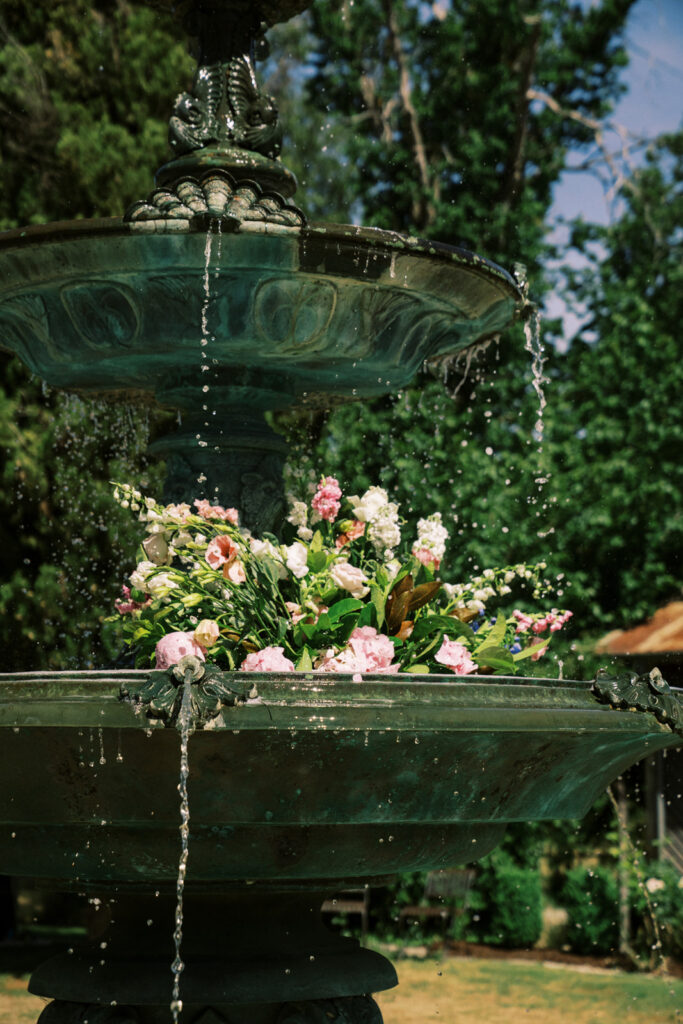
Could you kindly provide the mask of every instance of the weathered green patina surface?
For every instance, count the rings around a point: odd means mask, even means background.
[[[680,737],[651,713],[616,710],[597,701],[588,682],[479,678],[367,679],[362,685],[339,677],[250,675],[261,702],[224,708],[210,725],[191,736],[192,882],[218,890],[245,878],[264,883],[320,879],[328,886],[381,878],[399,871],[432,868],[475,859],[499,843],[508,822],[582,816],[605,786],[631,763],[657,750],[680,744]],[[155,887],[175,884],[178,852],[177,821],[178,734],[118,699],[119,684],[135,693],[147,672],[0,676],[0,775],[7,781],[0,792],[0,872],[37,875],[71,886]],[[237,673],[230,680],[237,692],[245,691],[244,676]]]

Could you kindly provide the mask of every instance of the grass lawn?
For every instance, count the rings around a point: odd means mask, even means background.
[[[386,1024],[662,1024],[683,1023],[683,981],[666,977],[626,974],[619,972],[586,973],[562,966],[485,960],[452,958],[444,961],[399,961],[396,965],[400,986],[377,996]]]
[[[505,961],[450,958],[442,962],[435,960],[397,962],[400,987],[377,996],[386,1024],[677,1024],[683,1024],[683,981],[666,977],[629,975],[618,972],[585,973],[571,968]],[[27,975],[18,968],[0,974],[0,1024],[35,1024],[45,1002],[26,992]]]

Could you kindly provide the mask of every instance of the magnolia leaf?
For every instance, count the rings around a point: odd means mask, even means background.
[[[440,579],[435,581],[427,582],[419,585],[412,590],[409,605],[409,610],[414,611],[426,605],[439,591],[442,585]]]
[[[386,618],[388,633],[393,634],[398,632],[404,619],[406,618],[410,601],[411,590],[405,590],[396,595],[396,591],[393,591],[387,604],[386,609]]]

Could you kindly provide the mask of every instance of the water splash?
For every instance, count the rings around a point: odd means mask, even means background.
[[[171,969],[173,973],[173,986],[170,1006],[173,1024],[177,1024],[183,1007],[180,997],[180,977],[185,965],[181,957],[181,949],[183,930],[183,901],[189,851],[189,823],[190,819],[188,789],[189,765],[189,739],[192,732],[191,713],[191,670],[186,672],[183,684],[183,696],[178,721],[181,741],[180,746],[180,776],[178,788],[180,799],[180,827],[181,849],[176,887],[175,925],[173,935],[175,954]]]
[[[534,427],[534,434],[539,446],[539,453],[542,449],[544,434],[544,411],[547,405],[544,389],[544,384],[548,382],[544,375],[543,370],[546,359],[543,341],[541,335],[541,319],[540,312],[537,306],[530,304],[528,308],[529,312],[524,322],[525,349],[531,356],[532,384],[538,399],[537,418]]]

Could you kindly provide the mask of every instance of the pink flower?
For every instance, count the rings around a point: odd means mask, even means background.
[[[179,504],[170,504],[165,507],[163,518],[171,520],[178,523],[184,524],[188,519],[191,513],[190,506],[185,503],[181,503]]]
[[[228,535],[222,534],[213,538],[209,543],[206,550],[205,559],[212,569],[216,569],[226,563],[230,563],[235,560],[239,552],[238,548]]]
[[[531,656],[531,661],[538,661],[547,651],[547,646],[545,646],[534,652]]]
[[[246,582],[246,575],[242,561],[236,559],[231,562],[225,564],[223,568],[223,577],[236,584],[240,584]]]
[[[207,520],[212,519],[217,519],[230,522],[234,525],[238,525],[239,515],[238,510],[231,508],[226,509],[218,505],[211,505],[207,499],[195,499],[194,504],[199,515]]]
[[[338,549],[353,541],[364,534],[367,525],[359,520],[347,521],[346,529],[336,539],[335,544]]]
[[[512,614],[517,620],[516,632],[518,633],[525,632],[534,625],[534,621],[532,617],[521,611],[516,609]]]
[[[240,667],[240,671],[255,672],[293,672],[295,667],[292,661],[284,656],[284,648],[280,646],[276,647],[269,646],[259,651],[249,653]]]
[[[422,547],[423,548],[414,548],[412,551],[412,555],[418,559],[425,567],[433,568],[435,572],[439,569],[440,563],[440,559],[430,549]]]
[[[466,675],[477,671],[478,666],[471,658],[469,652],[465,646],[444,636],[442,644],[438,652],[435,656],[435,660],[439,663],[447,667],[457,675]]]
[[[131,591],[129,587],[122,585],[123,600],[117,598],[114,603],[117,611],[121,614],[131,613],[144,607],[152,601],[148,598],[145,602],[141,603],[131,599]]]
[[[351,635],[347,647],[336,655],[332,649],[328,650],[316,667],[322,671],[336,672],[389,674],[399,672],[399,663],[392,663],[396,651],[389,637],[378,633],[374,627],[367,626],[356,628]]]
[[[340,500],[342,493],[337,480],[333,477],[328,476],[321,481],[311,503],[313,508],[319,515],[324,520],[331,522],[335,520],[340,508]]]
[[[178,662],[181,658],[187,655],[193,655],[204,661],[204,650],[195,640],[192,632],[177,631],[166,635],[157,643],[155,651],[156,655],[155,669],[163,670],[167,669]]]

